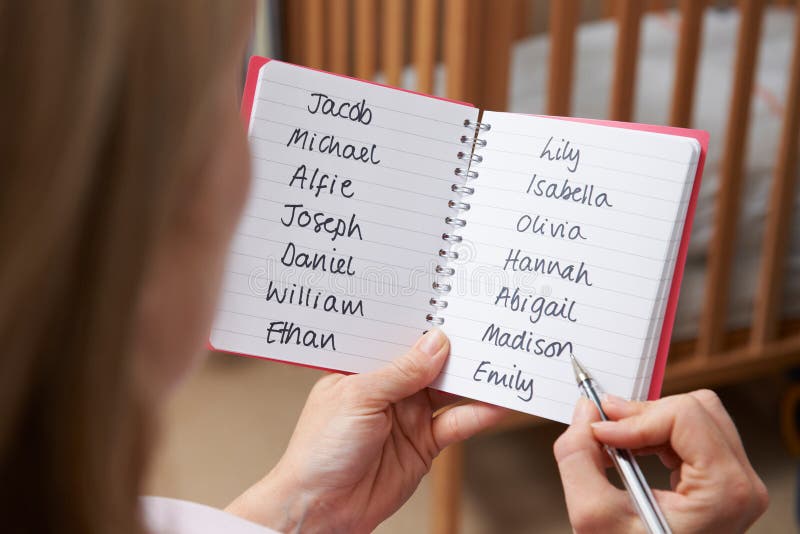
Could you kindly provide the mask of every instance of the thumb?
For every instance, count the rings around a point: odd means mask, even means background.
[[[394,403],[412,395],[429,385],[439,374],[449,353],[450,348],[449,341],[444,333],[438,329],[432,329],[422,336],[406,354],[397,358],[385,366],[375,371],[354,376],[354,381],[360,382],[366,397],[382,403]]]
[[[628,519],[627,508],[628,498],[624,492],[611,484],[606,475],[605,454],[600,445],[594,438],[590,424],[600,419],[599,412],[591,402],[583,397],[579,397],[573,416],[572,424],[568,428],[554,443],[554,453],[563,486],[569,519],[576,532],[618,532],[626,530],[623,525]]]

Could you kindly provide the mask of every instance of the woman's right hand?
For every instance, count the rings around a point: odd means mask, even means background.
[[[654,490],[655,497],[674,532],[744,532],[768,507],[767,489],[748,460],[734,424],[716,394],[707,389],[647,402],[631,402],[611,396],[602,402],[610,421],[602,422],[594,405],[582,397],[576,407],[571,425],[554,444],[554,451],[563,483],[570,521],[576,532],[644,532],[644,527],[625,491],[613,486],[605,476],[610,460],[600,444],[630,449],[636,452],[658,454],[663,464],[671,471],[671,491]]]

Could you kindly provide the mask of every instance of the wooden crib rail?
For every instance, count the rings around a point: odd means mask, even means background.
[[[354,73],[356,77],[369,80],[374,77],[377,66],[377,48],[375,44],[377,40],[377,31],[375,23],[377,16],[377,0],[354,0],[354,21],[355,25],[354,40],[354,47],[360,52],[354,56]]]
[[[351,19],[348,8],[348,0],[328,0],[330,3],[330,23],[329,30],[326,35],[326,49],[329,55],[327,61],[327,68],[333,72],[342,73],[348,73],[350,70],[350,59],[349,48]]]
[[[386,83],[396,86],[401,85],[402,72],[405,65],[405,38],[406,2],[402,0],[384,0],[383,5],[381,26],[383,34],[382,49],[382,65]]]
[[[679,9],[681,17],[674,83],[670,117],[670,125],[686,128],[690,126],[694,100],[695,84],[702,27],[702,17],[705,7],[705,1],[691,0],[681,0]]]
[[[548,73],[547,104],[547,114],[554,116],[570,116],[571,100],[573,88],[575,34],[579,18],[579,12],[580,4],[578,0],[564,0],[551,3],[550,22],[550,52]]]
[[[609,116],[613,120],[628,122],[632,120],[633,110],[636,67],[639,50],[639,42],[640,24],[645,3],[640,0],[617,0],[616,9],[618,25],[615,52],[614,69]]]
[[[297,14],[305,21],[305,34],[306,34],[304,54],[304,64],[310,67],[320,69],[325,68],[325,61],[324,52],[325,48],[324,37],[325,33],[324,0],[302,0],[302,10]]]
[[[467,85],[469,73],[469,42],[470,38],[469,27],[469,11],[465,9],[462,0],[445,0],[444,37],[444,60],[447,71],[446,88],[447,97],[457,100],[467,100]]]
[[[739,211],[746,149],[747,130],[764,5],[764,0],[740,0],[741,12],[734,79],[722,163],[712,239],[708,255],[709,263],[706,278],[705,302],[700,322],[698,341],[698,356],[705,359],[722,349],[727,317],[727,309],[737,224]]]
[[[777,338],[783,292],[786,274],[786,261],[792,223],[792,209],[795,196],[798,168],[798,141],[800,126],[800,2],[796,2],[796,8],[793,56],[789,71],[790,77],[786,98],[786,105],[779,151],[777,158],[764,239],[761,271],[756,297],[753,329],[750,341],[752,350],[758,351]]]
[[[438,28],[438,16],[439,12],[437,0],[414,0],[413,14],[414,18],[414,25],[413,61],[417,79],[417,90],[424,93],[433,93],[434,83],[434,72],[436,60]]]

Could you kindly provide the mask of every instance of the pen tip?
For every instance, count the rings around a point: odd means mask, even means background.
[[[579,363],[573,353],[570,353],[570,359],[573,367],[576,371],[581,369],[581,365]]]
[[[570,353],[570,357],[573,368],[575,375],[576,380],[579,384],[586,380],[590,378],[589,374],[585,369],[579,362],[572,352]]]

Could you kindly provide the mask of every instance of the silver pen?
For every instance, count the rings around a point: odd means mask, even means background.
[[[637,511],[650,534],[671,534],[671,530],[651,491],[637,462],[633,453],[627,449],[620,449],[604,446],[605,450],[610,456],[628,492]],[[595,404],[602,420],[607,421],[607,417],[601,406],[601,400],[596,388],[596,381],[578,361],[572,353],[571,359],[575,376],[578,386],[584,395]]]

